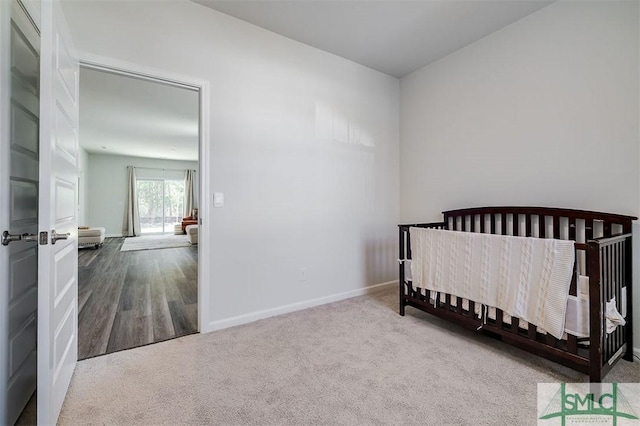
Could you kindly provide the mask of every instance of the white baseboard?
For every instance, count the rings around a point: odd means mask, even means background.
[[[106,233],[105,238],[118,238],[124,236],[121,234],[107,234]]]
[[[205,330],[200,330],[201,333],[206,333],[256,321],[262,319],[297,311],[346,299],[373,293],[382,290],[386,287],[392,285],[397,285],[398,280],[373,285],[360,289],[353,290],[319,298],[254,312],[230,318],[209,322]]]
[[[640,348],[638,347],[634,347],[633,350],[633,352],[635,356],[640,358]],[[634,361],[635,363],[635,360]]]

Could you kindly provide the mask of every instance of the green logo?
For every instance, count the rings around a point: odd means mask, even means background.
[[[562,426],[565,426],[567,417],[576,416],[582,416],[586,420],[585,416],[608,416],[613,422],[613,426],[617,425],[618,418],[622,418],[635,420],[639,419],[633,410],[628,400],[619,389],[617,383],[612,383],[612,389],[610,393],[600,392],[595,393],[567,392],[566,383],[561,383],[559,389],[547,406],[540,417],[541,420],[560,418]],[[603,384],[592,384],[592,386],[603,386]]]

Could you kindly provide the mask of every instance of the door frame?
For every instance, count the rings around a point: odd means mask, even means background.
[[[210,187],[209,155],[210,151],[209,133],[210,125],[210,86],[208,80],[201,79],[107,57],[97,55],[77,50],[81,68],[88,68],[171,85],[188,89],[195,90],[199,93],[199,138],[198,179],[199,201],[198,212],[200,220],[198,246],[198,333],[204,333],[210,331],[209,325],[211,321],[209,300],[211,287],[210,274],[210,262],[206,260],[211,258],[211,250],[209,234],[211,229],[210,222],[211,216],[209,207],[212,203]],[[80,112],[83,107],[80,103]]]

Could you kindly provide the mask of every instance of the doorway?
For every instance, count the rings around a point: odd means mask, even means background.
[[[154,343],[198,332],[198,282],[199,223],[182,226],[199,207],[198,181],[200,168],[199,163],[200,118],[199,91],[160,79],[84,64],[80,69],[80,187],[78,205],[79,228],[78,279],[78,360]],[[89,233],[95,229],[102,241],[90,240],[86,248],[82,248],[83,227]]]
[[[0,75],[0,98],[2,102],[0,124],[2,134],[0,160],[0,226],[8,231],[10,224],[22,227],[27,221],[10,221],[10,210],[28,209],[28,200],[34,194],[14,192],[20,202],[11,204],[10,166],[15,164],[19,170],[34,178],[22,179],[22,184],[41,176],[40,183],[55,183],[55,191],[48,185],[40,185],[40,196],[37,200],[40,244],[37,264],[23,270],[30,272],[22,283],[37,282],[38,305],[35,311],[19,310],[37,318],[37,329],[30,334],[37,336],[38,351],[20,345],[8,346],[10,322],[20,318],[10,315],[9,299],[11,264],[9,253],[20,251],[18,247],[31,242],[27,237],[10,245],[0,257],[0,267],[7,291],[0,294],[0,303],[6,315],[0,316],[0,333],[5,343],[0,354],[0,386],[6,391],[9,382],[8,371],[19,366],[17,357],[37,355],[37,373],[33,370],[28,378],[34,387],[37,374],[38,396],[37,410],[39,422],[55,423],[77,360],[77,312],[78,304],[77,269],[78,219],[74,211],[74,200],[86,203],[86,197],[79,196],[86,188],[76,179],[78,94],[77,88],[78,64],[72,41],[64,20],[64,14],[58,2],[36,2],[16,0],[9,2],[0,2],[0,64],[3,71]],[[14,144],[16,128],[10,120],[22,117],[12,111],[11,90],[13,59],[20,59],[10,51],[13,22],[12,8],[22,8],[27,26],[41,44],[43,61],[38,60],[40,74],[32,76],[25,72],[21,77],[33,87],[26,91],[41,98],[39,117],[37,106],[33,111],[39,130],[26,132],[40,140],[40,144],[29,145],[28,138]],[[199,98],[199,143],[201,172],[198,181],[204,193],[209,180],[207,168],[209,101],[209,87],[206,81],[156,70],[107,58],[84,54],[82,61],[85,67],[132,75],[142,79],[156,80],[197,91]],[[207,263],[197,261],[197,321],[199,331],[210,329],[208,308],[209,286],[209,268]],[[10,147],[21,155],[32,151],[40,160],[40,170],[29,161],[14,161],[10,154]],[[206,230],[207,214],[205,199],[199,213],[201,232]],[[198,245],[196,260],[208,252],[208,238],[202,238]],[[10,424],[7,415],[7,398],[0,405],[0,422]],[[28,392],[34,390],[20,381],[20,389]],[[35,423],[35,410],[26,423]],[[19,235],[32,233],[27,229]],[[46,142],[56,140],[56,145]]]

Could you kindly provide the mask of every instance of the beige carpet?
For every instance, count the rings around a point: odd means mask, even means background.
[[[360,297],[204,335],[194,335],[79,362],[59,420],[62,425],[117,424],[283,424],[300,425],[323,424],[406,424],[505,425],[536,424],[536,386],[537,382],[586,381],[586,376],[505,345],[495,339],[466,331],[411,308],[404,318],[397,314],[397,289],[389,289],[374,295]],[[607,377],[607,381],[640,382],[640,364],[621,361]]]

